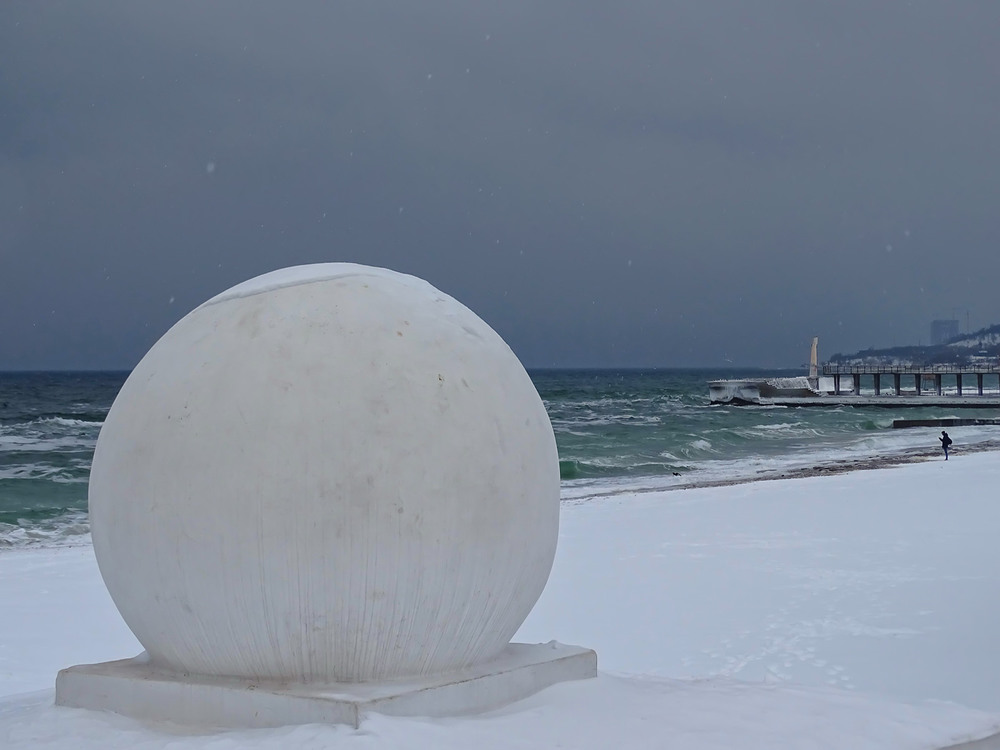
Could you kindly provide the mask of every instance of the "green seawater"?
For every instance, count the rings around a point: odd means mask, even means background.
[[[669,489],[709,480],[775,475],[793,468],[894,453],[924,447],[932,451],[937,447],[935,430],[891,430],[892,419],[957,416],[942,409],[766,408],[710,405],[707,382],[715,378],[763,376],[750,370],[661,370],[542,370],[529,372],[549,415],[559,452],[564,498],[570,499],[633,490]],[[63,543],[86,533],[87,484],[94,448],[104,419],[128,373],[0,373],[0,546]],[[969,442],[1000,438],[998,427],[951,429],[958,455]],[[991,411],[962,410],[962,417],[995,416]],[[771,372],[766,375],[798,375],[794,372]]]

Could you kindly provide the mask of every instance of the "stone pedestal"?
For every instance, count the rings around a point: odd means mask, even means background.
[[[153,669],[144,655],[133,659],[71,667],[58,673],[55,703],[66,706],[111,711],[139,719],[170,721],[191,726],[227,728],[257,728],[310,723],[342,723],[357,727],[369,712],[398,716],[450,716],[483,712],[520,700],[556,683],[597,676],[597,657],[593,650],[551,642],[547,644],[511,644],[495,659],[460,671],[434,677],[377,682],[303,686],[238,679],[174,674]]]

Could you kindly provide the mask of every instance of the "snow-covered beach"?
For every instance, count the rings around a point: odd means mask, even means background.
[[[371,716],[359,730],[319,725],[238,732],[202,732],[52,706],[54,674],[65,666],[132,656],[141,649],[109,601],[89,546],[12,550],[0,553],[0,746],[5,748],[410,747],[572,747],[793,748],[934,748],[982,737],[1000,730],[1000,651],[994,643],[1000,618],[1000,514],[995,487],[1000,480],[1000,454],[985,451],[873,471],[564,502],[558,554],[547,588],[516,639],[529,642],[556,640],[596,648],[601,672],[599,679],[561,685],[487,716],[431,720]]]

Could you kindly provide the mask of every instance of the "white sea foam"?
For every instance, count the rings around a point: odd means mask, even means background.
[[[771,424],[760,424],[745,428],[756,433],[780,432],[795,433],[808,433],[817,434],[818,432],[814,425],[799,421],[801,422],[787,422]]]
[[[103,421],[97,421],[74,419],[59,417],[46,417],[36,421],[37,423],[46,424],[46,423],[56,425],[67,427],[81,427],[98,429],[103,425]]]
[[[67,481],[74,479],[65,475],[65,469],[47,464],[21,464],[0,469],[0,479],[22,479],[26,480],[45,479],[56,481],[63,479]],[[84,483],[87,478],[83,478]]]
[[[565,431],[564,425],[585,425],[589,427],[601,426],[624,425],[636,426],[661,424],[663,420],[663,416],[652,414],[633,414],[625,413],[617,414],[597,413],[578,414],[572,419],[566,419],[559,421],[560,431]]]
[[[34,520],[19,519],[18,524],[0,523],[0,550],[33,547],[60,547],[90,544],[90,529],[87,515],[82,512],[72,512],[59,517],[41,522]]]
[[[75,435],[69,435],[50,437],[2,434],[0,438],[0,452],[32,452],[45,453],[82,450],[92,451],[95,443],[95,438]]]

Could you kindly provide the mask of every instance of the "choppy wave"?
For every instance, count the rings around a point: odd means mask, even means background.
[[[87,483],[87,477],[85,472],[48,464],[22,464],[0,468],[0,480],[16,479],[21,480],[47,480],[67,483],[82,482]]]
[[[790,431],[796,428],[802,427],[806,424],[802,422],[782,422],[784,423],[770,424],[764,424],[754,425],[753,429],[764,431]]]
[[[126,373],[0,373],[0,549],[23,546],[76,544],[87,539],[87,486],[94,447],[108,410],[125,377]]]
[[[709,405],[706,382],[720,374],[705,372],[635,371],[620,373],[535,373],[534,379],[548,408],[560,451],[564,497],[578,497],[632,489],[664,489],[707,481],[744,479],[877,456],[888,456],[923,449],[933,452],[937,447],[934,430],[892,430],[893,419],[952,416],[937,409],[871,410],[848,407],[818,409]],[[976,427],[951,430],[965,445],[1000,438],[1000,427]],[[602,406],[618,409],[623,413],[601,414]],[[968,412],[959,416],[987,416]],[[601,391],[615,394],[609,399]]]
[[[62,426],[71,427],[88,427],[99,428],[103,425],[104,419],[87,419],[58,416],[46,416],[35,421],[42,424],[50,423]]]
[[[21,435],[0,435],[0,452],[43,453],[49,453],[61,451],[91,451],[96,438],[83,435],[71,435],[48,437]]]
[[[6,415],[0,415],[0,427],[7,427],[16,429],[36,425],[54,424],[71,427],[82,426],[90,426],[98,428],[103,424],[105,413],[86,411],[60,411],[52,412],[20,411],[14,414]]]
[[[737,407],[708,404],[707,381],[740,373],[684,371],[634,371],[626,372],[565,371],[531,373],[553,425],[559,451],[563,498],[569,500],[625,491],[661,490],[707,482],[778,476],[787,471],[937,447],[935,429],[893,430],[892,419],[955,416],[933,409],[876,411],[856,408],[807,409],[788,407]],[[92,455],[102,423],[126,374],[0,374],[0,549],[22,546],[75,544],[87,541],[86,493]],[[958,456],[965,445],[1000,439],[1000,426],[950,429]],[[961,417],[994,416],[969,410]]]
[[[35,514],[27,514],[10,522],[0,521],[0,550],[39,546],[49,547],[64,546],[72,546],[90,543],[90,530],[87,514],[81,511],[75,512],[62,512],[55,515]]]

